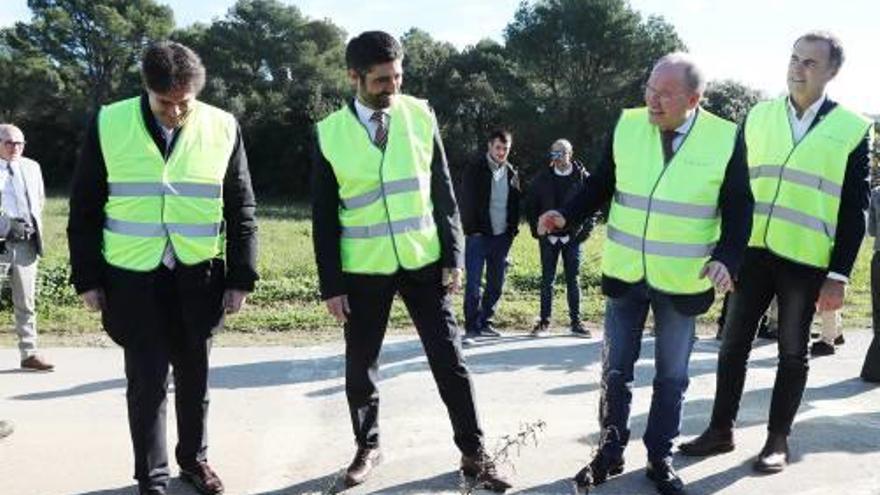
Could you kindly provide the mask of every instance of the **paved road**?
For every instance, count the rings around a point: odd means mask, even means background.
[[[213,353],[209,460],[227,483],[227,493],[269,495],[323,493],[354,452],[343,388],[344,362],[339,344],[308,348],[216,348]],[[0,348],[0,417],[13,419],[18,431],[0,443],[0,495],[118,495],[134,493],[125,406],[121,353],[116,349],[46,349],[59,371],[49,374],[29,374],[10,367],[17,363],[17,350]],[[812,360],[809,385],[792,437],[793,463],[782,475],[758,476],[750,471],[750,462],[763,443],[769,398],[776,364],[775,347],[764,342],[754,352],[737,433],[738,450],[726,455],[705,460],[675,459],[692,494],[796,493],[801,494],[880,494],[880,387],[861,382],[857,377],[870,335],[863,331],[850,331],[838,355]],[[516,485],[515,494],[571,494],[568,480],[588,459],[596,439],[600,341],[560,336],[543,339],[511,338],[481,343],[467,352],[476,385],[479,409],[490,446],[537,420],[547,424],[536,445],[525,446],[505,469]],[[450,427],[418,342],[410,337],[388,340],[382,353],[382,419],[385,462],[368,483],[345,493],[458,494],[457,453],[452,443]],[[634,387],[633,439],[627,453],[627,472],[593,492],[602,495],[655,493],[644,475],[645,450],[639,439],[645,425],[651,388],[653,341],[646,337]],[[707,423],[714,389],[716,341],[700,340],[692,358],[692,380],[682,429],[684,438],[698,434]],[[195,493],[174,479],[171,493]],[[170,421],[169,439],[177,435]],[[168,411],[173,419],[173,400]]]

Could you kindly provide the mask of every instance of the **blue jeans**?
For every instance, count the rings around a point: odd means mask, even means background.
[[[465,328],[467,332],[478,332],[483,328],[490,324],[500,298],[508,264],[507,258],[513,239],[511,235],[506,233],[499,235],[471,235],[466,237],[465,260],[466,279],[464,299]],[[481,294],[481,289],[484,267],[486,274],[486,283],[485,292]]]
[[[552,244],[545,238],[541,238],[539,242],[542,270],[540,320],[544,322],[549,322],[552,312],[553,287],[556,276],[556,272],[559,256],[562,255],[570,322],[575,324],[580,322],[580,299],[579,272],[581,256],[581,244],[572,239],[566,244],[559,242]]]
[[[689,383],[688,364],[695,337],[695,317],[683,315],[675,309],[669,296],[651,289],[643,282],[634,286],[620,298],[608,298],[606,303],[602,382],[602,395],[600,401],[600,424],[602,431],[600,446],[603,453],[611,459],[621,459],[630,436],[629,423],[635,363],[639,357],[644,326],[649,307],[653,310],[655,324],[655,373],[651,406],[643,440],[647,448],[649,461],[656,462],[671,456],[672,441],[679,435],[684,395]]]

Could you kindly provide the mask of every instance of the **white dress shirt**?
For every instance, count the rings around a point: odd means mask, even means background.
[[[697,112],[696,110],[690,113],[682,124],[677,128],[675,130],[677,134],[673,139],[672,146],[673,153],[677,152],[694,123]]]
[[[797,117],[797,111],[792,102],[790,96],[787,100],[789,122],[791,127],[792,135],[795,144],[799,143],[809,130],[819,110],[826,100],[824,93],[820,98],[804,111],[800,118]]]
[[[16,197],[17,188],[21,188],[21,195],[25,194],[19,161],[8,162],[7,160],[0,159],[0,207],[5,214],[11,218],[24,218],[30,222],[29,213],[27,210],[22,211],[22,207],[26,208],[26,203],[20,206],[19,203],[20,199]],[[11,167],[12,173],[8,173]],[[26,201],[25,196],[21,197]]]

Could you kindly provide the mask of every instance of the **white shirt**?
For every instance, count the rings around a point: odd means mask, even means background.
[[[14,182],[15,178],[14,175],[21,177],[20,163],[16,161],[10,162],[6,160],[0,159],[0,206],[9,218],[24,218],[28,219],[27,211],[22,212],[17,201]],[[13,173],[9,173],[8,165],[11,166]],[[23,181],[17,181],[23,187]]]
[[[355,98],[354,103],[357,114],[360,121],[368,131],[371,141],[375,141],[375,135],[378,127],[378,123],[372,120],[371,121],[372,115],[377,111],[368,107]],[[387,130],[389,126],[390,116],[385,110],[378,110],[382,112],[382,122]]]
[[[826,100],[824,93],[820,98],[804,111],[800,118],[797,117],[797,111],[791,100],[791,96],[787,100],[788,112],[788,116],[793,138],[795,144],[799,143],[809,130],[820,108]]]
[[[672,143],[672,147],[673,153],[677,152],[684,140],[684,139],[693,125],[696,117],[697,111],[692,111],[682,124],[677,128],[675,130],[677,134]]]
[[[574,167],[571,163],[569,163],[569,167],[564,171],[560,171],[557,167],[554,166],[552,167],[555,175],[560,176],[566,176],[570,175],[573,171]]]

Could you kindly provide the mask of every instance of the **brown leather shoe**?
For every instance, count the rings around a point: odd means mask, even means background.
[[[476,488],[484,488],[496,493],[503,493],[513,486],[498,474],[494,463],[484,450],[480,449],[472,456],[463,455],[461,461],[461,472],[465,477],[472,478],[476,485]]]
[[[33,371],[49,372],[54,370],[54,365],[46,361],[45,359],[38,355],[33,355],[21,361],[20,365],[22,369],[26,370]]]
[[[187,468],[180,467],[180,478],[184,481],[192,484],[198,492],[204,495],[218,495],[224,493],[224,486],[218,475],[214,472],[206,462],[200,462],[195,465]]]
[[[367,478],[374,467],[381,463],[382,459],[381,451],[377,448],[358,448],[354,458],[347,468],[345,473],[344,482],[346,487],[352,487],[363,483]]]
[[[726,453],[734,450],[735,446],[733,439],[733,432],[729,430],[724,430],[716,429],[709,427],[700,436],[688,442],[683,443],[679,445],[679,452],[686,456],[702,457]]]

